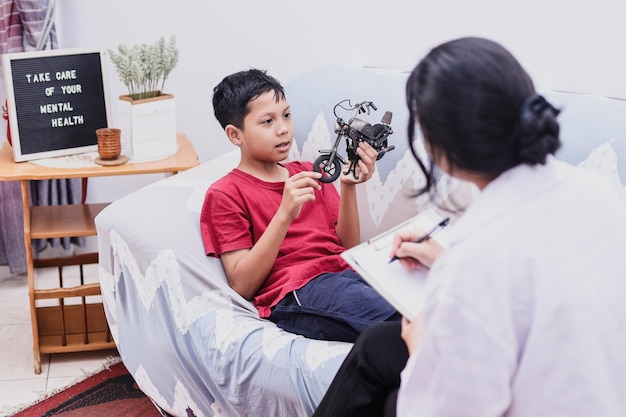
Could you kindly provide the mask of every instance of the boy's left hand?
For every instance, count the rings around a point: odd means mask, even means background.
[[[353,173],[343,174],[347,169],[347,167],[344,168],[340,177],[342,183],[349,184],[356,184],[364,182],[370,179],[375,171],[375,163],[377,159],[378,153],[371,145],[366,142],[360,142],[356,150],[356,151],[360,158],[357,164],[356,173],[359,179],[355,179]]]

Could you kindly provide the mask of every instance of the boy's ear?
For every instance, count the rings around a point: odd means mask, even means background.
[[[240,146],[242,133],[240,129],[235,126],[231,124],[228,124],[224,129],[227,136],[229,140],[232,144],[236,146]]]

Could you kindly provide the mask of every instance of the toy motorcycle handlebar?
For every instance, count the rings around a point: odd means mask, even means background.
[[[358,113],[370,113],[370,108],[376,111],[378,110],[375,104],[371,101],[365,101],[352,105],[350,99],[345,99],[335,105],[333,111],[334,114],[337,119],[342,119],[337,113],[337,109],[338,107],[346,111],[354,112],[356,109]],[[348,120],[352,120],[357,114],[351,115]],[[345,107],[343,103],[347,103]]]

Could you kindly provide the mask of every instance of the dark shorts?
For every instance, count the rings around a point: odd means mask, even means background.
[[[401,320],[401,315],[352,269],[337,273],[325,273],[313,279],[303,287],[286,295],[273,309],[269,319],[278,325],[282,329],[314,339],[331,340],[354,342],[360,333],[367,327],[375,323],[386,321],[396,321]]]

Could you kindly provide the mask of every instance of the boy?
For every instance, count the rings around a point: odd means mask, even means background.
[[[240,148],[241,156],[237,168],[213,184],[207,192],[200,219],[202,235],[207,255],[221,258],[230,285],[240,295],[253,302],[261,318],[267,318],[285,330],[312,338],[353,342],[364,328],[376,322],[401,319],[399,313],[353,271],[340,256],[344,250],[357,244],[360,234],[355,185],[372,177],[375,168],[376,152],[369,144],[362,143],[357,151],[360,157],[358,181],[350,174],[341,176],[341,200],[333,184],[319,183],[320,174],[312,171],[312,164],[301,162],[280,163],[287,158],[294,139],[290,109],[282,86],[277,80],[257,68],[228,75],[213,90],[213,103],[215,115],[231,143]]]

